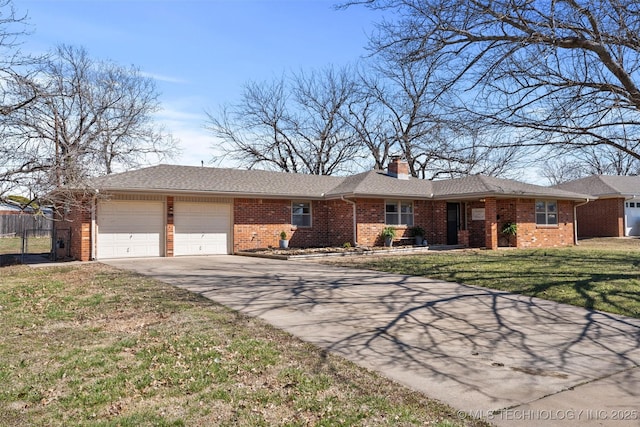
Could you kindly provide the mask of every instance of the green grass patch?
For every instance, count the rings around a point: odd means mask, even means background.
[[[607,312],[640,318],[640,248],[637,244],[638,240],[631,240],[630,247],[617,246],[603,248],[586,244],[584,246],[558,249],[484,251],[480,250],[432,252],[424,255],[371,258],[357,262],[359,267],[388,272],[427,277],[511,292]],[[352,267],[355,263],[343,264]]]
[[[3,331],[0,356],[0,425],[159,426],[214,425],[220,426],[393,425],[486,425],[478,420],[458,420],[455,410],[301,341],[258,320],[244,316],[194,294],[142,277],[97,264],[37,269],[20,266],[0,268],[0,325]]]
[[[50,237],[30,237],[28,240],[27,253],[35,254],[46,253],[50,253],[52,243]],[[0,254],[18,254],[22,253],[22,237],[2,237],[0,240]]]

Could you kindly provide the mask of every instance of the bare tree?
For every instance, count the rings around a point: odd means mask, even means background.
[[[5,116],[26,106],[37,98],[37,92],[26,67],[34,64],[39,59],[25,54],[20,50],[21,39],[29,34],[29,29],[27,25],[27,16],[19,14],[14,8],[12,0],[0,0],[0,116]],[[26,86],[30,90],[24,90],[17,93],[11,90],[14,82],[21,82],[23,90]]]
[[[378,129],[376,143],[369,142],[371,133],[364,131],[359,132],[366,136],[367,145],[376,160],[389,153],[401,155],[408,161],[411,175],[422,178],[431,179],[462,176],[477,173],[492,175],[503,175],[515,165],[520,147],[507,145],[504,140],[484,131],[486,121],[477,116],[451,109],[444,96],[440,96],[439,82],[434,73],[437,67],[424,67],[422,63],[407,61],[393,54],[384,54],[371,70],[362,76],[363,105],[353,119],[357,123],[366,119],[367,112],[376,112],[371,117],[382,117],[382,122],[364,122],[362,127],[367,126]]]
[[[346,67],[336,71],[332,66],[320,71],[312,72],[307,74],[302,72],[294,76],[293,80],[292,95],[296,105],[296,113],[292,129],[297,140],[298,154],[305,165],[305,169],[313,174],[322,175],[329,175],[346,172],[351,169],[353,159],[359,155],[360,144],[345,120],[349,103],[356,92],[356,83],[350,69]]]
[[[640,73],[640,8],[636,0],[556,0],[548,1],[508,0],[485,1],[475,0],[367,0],[350,2],[346,5],[363,4],[372,8],[388,9],[399,19],[386,21],[380,24],[378,36],[372,39],[372,47],[377,51],[398,56],[432,70],[433,87],[438,89],[435,100],[447,96],[449,102],[456,100],[456,107],[474,114],[517,137],[515,144],[577,148],[609,146],[633,158],[640,159],[640,88],[637,83]]]
[[[636,175],[640,174],[640,160],[610,146],[588,146],[574,153],[574,157],[579,161],[587,175],[595,174],[610,175]]]
[[[84,49],[61,45],[37,70],[38,98],[18,113],[8,116],[5,127],[7,136],[2,155],[11,160],[13,167],[5,169],[5,174],[37,194],[62,186],[82,186],[87,178],[136,167],[147,161],[156,161],[176,150],[176,141],[153,122],[152,115],[160,108],[153,80],[141,76],[136,68],[124,68],[112,63],[92,59]],[[16,84],[17,90],[29,91],[30,88]]]
[[[352,128],[355,137],[361,145],[361,150],[367,154],[362,157],[369,158],[373,168],[381,170],[387,165],[393,149],[394,135],[385,110],[378,99],[376,90],[370,89],[378,87],[379,83],[373,80],[364,78],[363,74],[359,79],[358,88],[348,105],[348,115],[345,119],[346,124]]]
[[[373,71],[381,77],[374,80],[364,78],[371,94],[381,106],[390,126],[388,140],[396,154],[400,154],[405,158],[409,165],[411,175],[418,176],[417,166],[421,157],[426,164],[426,158],[430,156],[429,142],[435,141],[434,134],[438,124],[434,112],[437,106],[431,102],[430,91],[430,76],[429,70],[411,63],[387,59],[375,67]]]
[[[219,149],[248,168],[261,167],[289,172],[329,175],[341,173],[351,170],[353,159],[359,156],[359,147],[353,130],[345,121],[350,101],[356,92],[356,87],[348,69],[336,70],[330,67],[321,71],[294,75],[291,79],[282,78],[270,83],[246,83],[240,103],[224,106],[217,115],[209,111],[207,127],[220,143]]]
[[[640,174],[640,160],[630,156],[625,153],[610,146],[599,146],[595,147],[589,146],[583,148],[573,149],[569,152],[565,152],[562,154],[550,154],[544,162],[541,168],[541,175],[554,185],[592,175],[636,175]]]
[[[11,153],[4,149],[7,140],[6,133],[8,116],[12,115],[29,106],[37,98],[38,93],[29,68],[35,64],[40,59],[23,54],[20,49],[23,38],[29,34],[26,15],[20,14],[15,10],[12,0],[0,0],[0,137],[3,141],[0,150],[0,199],[20,186],[19,180],[7,172],[17,166],[13,161]]]

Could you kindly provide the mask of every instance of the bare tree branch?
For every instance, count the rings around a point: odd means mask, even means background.
[[[517,136],[518,141],[533,145],[581,148],[593,146],[609,146],[635,159],[640,159],[640,85],[640,4],[633,0],[561,0],[542,2],[523,0],[499,0],[488,2],[477,0],[371,0],[345,3],[344,7],[363,5],[372,8],[392,11],[395,19],[380,22],[378,35],[372,39],[371,47],[375,52],[400,57],[432,71],[432,87],[440,89],[432,98],[437,101],[443,98],[457,101],[451,110],[476,115],[502,132],[510,132]]]

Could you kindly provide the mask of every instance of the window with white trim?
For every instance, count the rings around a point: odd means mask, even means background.
[[[558,225],[558,219],[557,202],[550,200],[536,200],[536,225]]]
[[[307,202],[294,201],[292,204],[292,219],[291,221],[292,225],[302,227],[311,227],[311,203]]]
[[[414,217],[413,212],[413,201],[387,200],[385,203],[385,225],[400,225],[413,226],[413,221]]]

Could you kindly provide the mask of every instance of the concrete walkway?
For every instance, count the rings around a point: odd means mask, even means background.
[[[581,425],[640,426],[640,320],[587,310],[509,293],[409,276],[327,266],[311,262],[273,260],[232,256],[211,256],[109,261],[110,265],[135,271],[192,291],[232,308],[260,318],[305,340],[338,354],[463,411],[480,416],[497,425]]]

